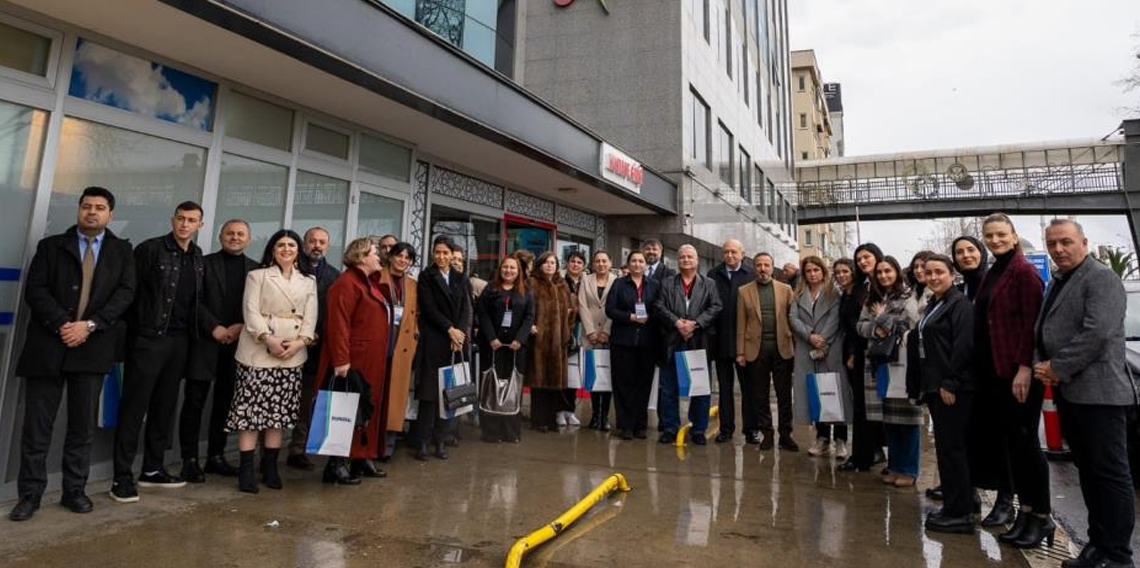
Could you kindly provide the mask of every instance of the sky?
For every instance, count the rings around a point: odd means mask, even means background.
[[[791,49],[815,49],[824,82],[842,83],[847,156],[1054,140],[1102,138],[1115,130],[1131,108],[1140,107],[1140,90],[1127,93],[1116,83],[1140,63],[1140,4],[1135,0],[926,0],[920,3],[900,0],[795,0],[788,2]],[[930,231],[928,223],[913,221],[863,222],[860,227],[863,240],[891,243],[900,258],[917,252]],[[1124,216],[1079,216],[1092,244],[1131,247],[1131,234]],[[1020,234],[1033,242],[1041,241],[1038,217],[1015,218]]]

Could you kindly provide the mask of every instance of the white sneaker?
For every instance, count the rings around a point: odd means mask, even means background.
[[[818,456],[825,455],[828,451],[830,447],[830,441],[825,438],[817,438],[812,446],[809,448],[808,453],[811,456]]]
[[[556,424],[559,426],[566,426],[567,424],[566,411],[556,413]]]
[[[836,440],[834,447],[834,457],[841,459],[846,459],[849,455],[849,453],[846,441],[842,440]]]
[[[567,425],[572,426],[580,426],[580,422],[576,414],[568,411],[565,413]]]

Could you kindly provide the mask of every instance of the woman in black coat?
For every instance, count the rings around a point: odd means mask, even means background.
[[[866,339],[856,333],[856,326],[868,294],[875,266],[885,258],[882,250],[874,243],[865,243],[856,248],[853,258],[855,267],[853,276],[854,280],[849,292],[845,292],[841,298],[840,313],[840,329],[844,331],[845,366],[848,370],[847,377],[853,392],[854,414],[851,427],[851,434],[854,438],[850,458],[837,468],[841,471],[869,471],[874,464],[882,461],[882,447],[885,441],[881,421],[868,421],[864,393],[865,356],[868,344]]]
[[[924,269],[927,286],[933,294],[909,341],[908,362],[912,362],[908,372],[908,395],[928,404],[933,421],[938,465],[944,499],[943,508],[928,515],[925,524],[927,530],[938,532],[971,533],[975,530],[972,515],[974,508],[973,489],[970,479],[970,463],[967,451],[974,388],[972,371],[974,315],[973,306],[967,297],[953,285],[952,261],[944,255],[936,254],[927,258]]]
[[[501,261],[495,276],[479,298],[476,309],[479,323],[479,335],[480,361],[486,371],[493,362],[497,374],[500,379],[507,379],[516,369],[521,375],[527,367],[527,341],[535,318],[533,297],[527,292],[518,259],[508,256]],[[490,443],[506,442],[519,443],[521,435],[521,413],[510,415],[499,415],[484,411],[479,415],[483,441]],[[521,383],[517,395],[521,399]],[[522,400],[510,401],[516,403]]]
[[[646,264],[644,255],[639,250],[628,254],[627,263],[629,274],[615,281],[606,301],[606,314],[612,321],[610,341],[612,380],[617,427],[616,435],[623,439],[646,439],[649,400],[655,366],[659,335],[652,325],[653,310],[659,290],[657,282],[644,276]]]
[[[440,236],[433,241],[433,265],[424,271],[417,282],[418,320],[419,331],[416,398],[420,401],[415,429],[418,448],[415,457],[419,460],[427,460],[427,444],[434,444],[439,459],[447,459],[445,439],[450,428],[450,421],[440,417],[438,403],[439,369],[461,361],[468,339],[464,330],[470,329],[472,313],[470,284],[464,274],[450,268],[454,244],[448,237]]]

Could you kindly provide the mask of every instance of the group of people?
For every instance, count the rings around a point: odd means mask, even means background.
[[[32,314],[17,374],[27,378],[17,506],[8,514],[13,521],[32,518],[47,486],[46,459],[56,413],[66,391],[68,412],[63,454],[63,506],[81,514],[94,508],[85,491],[99,387],[117,361],[125,361],[115,436],[112,500],[138,502],[138,487],[172,488],[205,481],[206,475],[236,476],[241,492],[282,488],[278,457],[289,431],[287,466],[315,470],[305,449],[315,396],[339,382],[356,384],[371,414],[354,432],[349,456],[326,460],[323,481],[347,486],[387,475],[375,463],[392,457],[398,437],[407,438],[418,460],[445,459],[460,436],[450,413],[441,414],[440,369],[480,362],[479,372],[523,383],[506,391],[520,411],[480,413],[482,441],[518,443],[522,435],[521,386],[530,387],[530,424],[537,433],[578,425],[576,406],[583,361],[591,350],[608,350],[612,388],[591,391],[589,428],[609,432],[612,403],[618,439],[647,439],[649,407],[656,403],[658,441],[673,444],[681,430],[680,402],[687,368],[677,362],[701,352],[718,385],[719,427],[714,442],[729,443],[736,432],[736,386],[740,387],[741,432],[761,450],[798,451],[792,425],[809,423],[822,377],[841,377],[829,401],[841,420],[815,422],[810,456],[835,455],[842,471],[867,471],[884,460],[883,483],[912,488],[919,473],[920,431],[927,409],[933,421],[941,485],[926,492],[945,504],[925,521],[930,531],[973,532],[980,488],[998,491],[995,507],[980,521],[983,526],[1013,525],[998,538],[1019,548],[1053,539],[1048,469],[1036,436],[1046,388],[1052,388],[1090,512],[1090,545],[1070,567],[1130,563],[1133,498],[1125,445],[1125,410],[1136,403],[1136,391],[1124,365],[1124,289],[1114,273],[1088,256],[1087,241],[1077,222],[1058,218],[1046,230],[1046,246],[1059,271],[1048,290],[1022,250],[1010,217],[996,213],[983,221],[983,241],[967,235],[955,240],[949,255],[920,251],[906,267],[870,242],[830,264],[812,255],[777,271],[774,256],[761,251],[746,262],[742,244],[731,239],[722,246],[723,262],[702,274],[696,247],[681,245],[674,270],[663,262],[661,242],[651,239],[627,255],[618,274],[607,251],[569,253],[565,267],[555,253],[520,250],[501,259],[489,282],[465,275],[462,247],[444,235],[432,240],[430,265],[413,278],[417,250],[394,236],[357,238],[346,246],[339,271],[325,258],[331,235],[323,228],[278,231],[269,238],[259,261],[246,256],[251,226],[238,218],[221,224],[219,251],[205,256],[193,240],[202,223],[202,207],[190,201],[177,205],[169,233],[133,246],[108,230],[116,200],[105,188],[89,187],[80,195],[77,225],[40,241],[27,278],[25,298]],[[712,394],[692,391],[687,407],[693,445],[705,445]],[[183,466],[179,476],[168,472],[163,461],[176,415]],[[201,423],[212,392],[205,460],[199,463]],[[227,436],[238,432],[239,462],[235,468],[225,457]],[[141,472],[133,472],[140,439],[144,442]],[[770,391],[775,390],[778,423],[773,423]]]

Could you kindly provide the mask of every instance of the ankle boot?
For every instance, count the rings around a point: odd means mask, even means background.
[[[417,461],[426,461],[428,458],[427,444],[421,442],[417,447],[414,457]]]
[[[1025,511],[1018,511],[1016,518],[1011,529],[998,535],[998,540],[1007,543],[1011,543],[1020,537],[1020,536],[1025,529],[1029,519],[1030,513]]]
[[[442,460],[447,460],[449,456],[446,448],[446,444],[442,443],[438,443],[436,447],[436,457]]]
[[[278,490],[283,487],[283,483],[278,471],[278,466],[277,462],[280,448],[264,448],[261,463],[262,482],[269,488]]]
[[[995,503],[989,514],[983,519],[981,523],[983,527],[993,527],[1002,526],[1013,520],[1014,514],[1012,500],[1012,494],[1004,492],[999,492]]]
[[[1016,548],[1036,548],[1040,546],[1043,540],[1049,547],[1053,546],[1056,528],[1056,525],[1050,515],[1044,514],[1030,513],[1028,521],[1024,529],[1016,539],[1010,543]]]
[[[360,477],[353,476],[349,469],[347,462],[344,458],[330,458],[327,463],[323,475],[323,482],[338,485],[359,485],[361,481]]]
[[[238,487],[240,491],[250,493],[259,493],[259,488],[256,479],[256,475],[254,469],[254,463],[256,450],[240,451],[240,462],[238,476]]]

